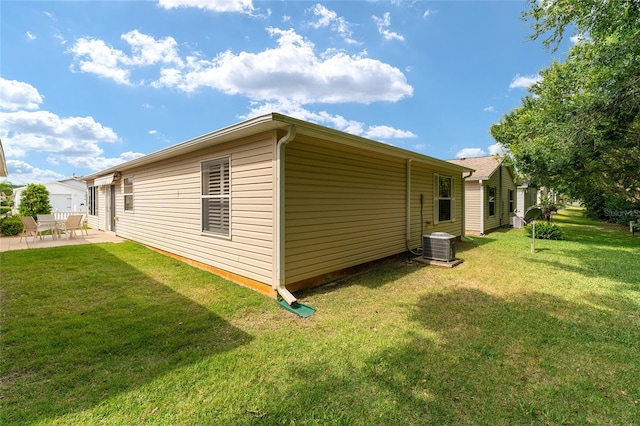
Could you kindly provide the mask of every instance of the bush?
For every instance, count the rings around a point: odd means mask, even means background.
[[[563,240],[565,239],[565,233],[560,228],[557,224],[539,221],[535,225],[536,239]],[[524,229],[525,229],[527,236],[532,237],[532,224],[527,224]]]
[[[13,216],[0,220],[0,233],[4,236],[13,236],[17,235],[22,232],[23,228],[23,224],[18,216]]]
[[[0,206],[0,215],[3,215],[11,211],[11,207],[9,206]]]
[[[28,184],[26,188],[22,192],[20,197],[19,214],[23,216],[31,216],[35,218],[38,214],[51,214],[51,207],[49,203],[49,192],[45,186],[41,184]]]

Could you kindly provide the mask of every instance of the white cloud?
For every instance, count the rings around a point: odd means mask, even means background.
[[[390,12],[385,12],[382,18],[378,17],[374,15],[371,17],[376,24],[378,28],[379,33],[382,35],[385,40],[396,40],[403,41],[405,37],[401,35],[388,29],[391,25],[391,21]]]
[[[40,153],[48,154],[46,161],[53,165],[67,163],[77,167],[89,168],[94,171],[142,156],[141,153],[123,153],[117,158],[103,157],[104,150],[100,147],[100,143],[113,143],[119,141],[118,135],[110,128],[97,122],[91,117],[61,117],[51,112],[38,109],[43,100],[36,88],[26,83],[0,78],[0,107],[6,111],[0,111],[0,138],[2,142],[12,183],[23,184],[34,182],[46,182],[60,179],[64,176],[56,172],[35,167],[19,158],[30,156]]]
[[[30,183],[38,183],[49,182],[62,179],[66,176],[51,170],[41,169],[21,160],[7,160],[7,167],[12,185],[13,184],[20,185],[26,185]]]
[[[31,40],[36,40],[37,38],[37,36],[28,31],[26,33],[28,39]]]
[[[159,0],[158,5],[163,8],[167,9],[171,9],[185,7],[190,7],[208,10],[215,12],[232,12],[250,14],[254,13],[254,9],[252,0]]]
[[[123,52],[109,46],[103,41],[88,37],[84,37],[76,40],[75,44],[70,48],[70,52],[74,54],[74,58],[78,64],[71,67],[71,71],[78,71],[95,74],[102,77],[114,80],[117,84],[131,85],[130,78],[130,71],[123,67],[123,63],[127,61],[126,56]]]
[[[346,41],[351,44],[358,43],[352,37],[352,33],[349,22],[343,17],[339,17],[336,12],[328,9],[324,6],[320,4],[317,4],[309,10],[318,17],[318,21],[310,23],[312,27],[317,29],[325,27],[329,27],[338,34]]]
[[[423,14],[423,18],[425,18],[425,19],[430,16],[437,13],[437,12],[438,11],[434,10],[427,9]]]
[[[122,35],[121,39],[129,45],[132,53],[128,55],[123,52],[108,45],[102,40],[86,37],[79,38],[69,50],[74,56],[76,63],[72,68],[73,71],[80,71],[94,74],[111,79],[120,84],[129,85],[133,84],[130,79],[132,69],[139,67],[160,64],[166,64],[182,66],[182,61],[178,55],[177,42],[171,37],[157,40],[152,37],[134,30]]]
[[[7,80],[1,77],[0,78],[0,109],[12,111],[23,109],[31,110],[38,109],[40,104],[43,102],[43,97],[39,93],[37,89],[30,84],[14,80]]]
[[[488,112],[493,112],[495,111],[495,107],[493,106],[488,106],[484,108],[483,111]]]
[[[144,154],[135,152],[123,152],[119,157],[111,158],[101,156],[95,157],[66,157],[65,160],[75,167],[88,169],[94,171],[96,171],[115,166],[144,156]]]
[[[96,156],[101,154],[102,150],[97,144],[104,142],[115,142],[119,139],[113,130],[98,123],[91,117],[60,117],[53,113],[46,111],[16,111],[16,112],[0,112],[0,138],[3,142],[7,157],[22,157],[31,151],[52,153],[66,157],[83,156]]]
[[[257,101],[289,101],[304,104],[317,102],[332,103],[354,102],[367,103],[378,101],[397,101],[412,94],[413,90],[400,70],[380,61],[357,55],[348,55],[342,52],[328,51],[319,55],[314,51],[315,45],[291,29],[285,30],[269,27],[269,36],[277,37],[277,47],[256,53],[242,52],[236,54],[230,51],[223,52],[210,60],[194,56],[186,58],[184,67],[166,68],[162,70],[160,78],[151,85],[155,87],[176,87],[186,92],[192,92],[202,87],[209,87],[231,95],[242,95]]]
[[[155,130],[150,130],[149,129],[148,134],[153,135],[157,134],[157,131]]]
[[[317,22],[312,22],[310,25],[314,28],[319,29],[317,28],[327,27],[335,20],[337,19],[337,13],[334,11],[328,9],[324,6],[320,4],[317,4],[310,9],[318,18]]]
[[[484,156],[486,155],[486,153],[483,149],[479,148],[463,148],[463,149],[457,152],[456,154],[456,158],[468,158]]]
[[[371,139],[381,139],[385,140],[390,139],[396,139],[413,138],[417,137],[415,134],[409,131],[396,129],[385,125],[373,125],[365,132],[364,136]]]
[[[527,89],[539,81],[541,81],[542,77],[538,75],[522,76],[517,73],[512,81],[509,86],[510,89],[518,88]]]
[[[58,33],[53,36],[59,41],[61,45],[65,45],[67,42],[67,40],[59,33]]]
[[[492,155],[501,155],[506,153],[506,150],[498,143],[491,145],[488,148],[489,154]]]
[[[582,34],[577,34],[570,37],[570,41],[574,44],[585,43],[590,43],[591,41],[590,37],[588,35]]]
[[[367,127],[364,123],[353,120],[349,120],[340,115],[333,115],[325,111],[317,112],[310,111],[297,102],[290,102],[284,101],[252,103],[252,106],[248,114],[238,117],[241,119],[245,119],[274,112],[278,112],[298,119],[323,125],[355,135],[378,140],[414,138],[416,135],[409,131],[397,129],[388,126],[378,125],[374,125]]]
[[[429,147],[429,145],[425,143],[414,144],[414,149],[417,151],[422,151]]]

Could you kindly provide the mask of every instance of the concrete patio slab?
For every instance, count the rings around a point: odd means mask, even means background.
[[[29,237],[26,241],[23,237],[21,242],[19,236],[11,237],[4,237],[0,238],[0,252],[15,250],[20,250],[32,248],[44,248],[75,245],[110,242],[117,243],[128,240],[107,232],[89,229],[87,235],[80,235],[80,233],[67,240],[65,235],[58,239],[54,239],[49,235],[43,237],[43,239],[37,238],[34,241],[33,237]]]

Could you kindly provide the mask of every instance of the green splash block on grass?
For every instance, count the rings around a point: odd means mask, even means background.
[[[307,305],[295,302],[290,305],[284,300],[281,300],[277,302],[281,307],[300,316],[305,318],[311,316],[315,311],[315,309]]]

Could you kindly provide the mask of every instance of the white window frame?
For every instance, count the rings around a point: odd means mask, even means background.
[[[134,212],[135,208],[134,185],[134,177],[131,175],[123,178],[123,210],[126,212]],[[127,208],[127,197],[130,197],[131,201],[130,204],[130,208]],[[130,181],[130,192],[127,192],[127,181]]]
[[[493,217],[496,216],[497,212],[497,187],[495,186],[487,186],[487,213],[489,217]],[[493,214],[491,214],[491,209],[490,207],[492,203],[493,205]],[[492,189],[493,191],[493,198],[491,195]]]
[[[231,160],[230,155],[209,160],[202,161],[200,170],[201,176],[201,232],[206,235],[231,239]],[[220,209],[219,214],[221,223],[219,227],[211,229],[211,221],[205,220],[205,210],[211,207],[208,200],[220,200]],[[208,171],[212,166],[219,167],[221,180],[218,185],[219,189],[214,190],[212,194],[210,184],[206,182]],[[224,218],[225,210],[224,212],[225,204],[227,218]],[[226,230],[223,224],[227,223]]]
[[[88,192],[88,197],[87,195],[88,202],[87,211],[89,216],[98,216],[99,212],[98,196],[99,192],[99,186],[90,186],[87,188]]]
[[[434,174],[434,192],[433,196],[434,212],[434,224],[449,222],[455,222],[456,218],[455,203],[456,198],[455,197],[456,180],[453,176]],[[445,220],[440,220],[440,200],[448,200],[450,203],[450,218]],[[449,197],[442,197],[440,193],[440,179],[450,179],[450,190]]]

